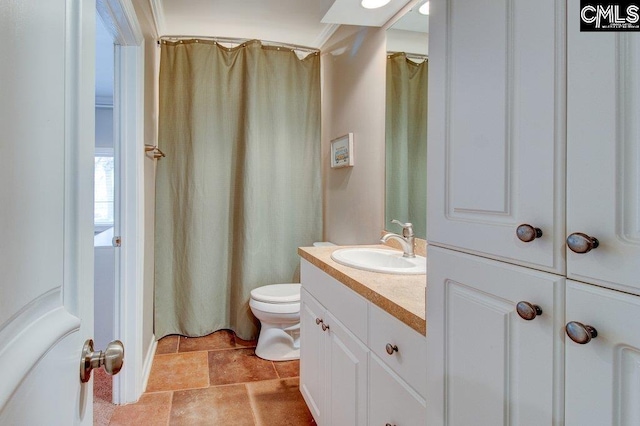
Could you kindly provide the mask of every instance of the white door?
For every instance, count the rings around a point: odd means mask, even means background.
[[[368,349],[341,323],[334,316],[327,312],[324,319],[324,331],[327,335],[325,354],[325,398],[327,413],[327,425],[338,426],[344,425],[357,426],[365,426],[369,424],[367,420],[368,358]]]
[[[598,240],[599,246],[586,253],[577,254],[567,248],[567,271],[570,278],[640,294],[640,193],[640,91],[640,33],[580,32],[578,14],[580,1],[573,0],[569,3],[572,17],[569,21],[568,42],[567,192],[567,234],[580,233]]]
[[[429,67],[428,192],[428,240],[430,244],[466,251],[552,272],[564,273],[564,119],[565,115],[564,94],[564,2],[554,0],[528,1],[432,0],[430,10]],[[535,236],[535,228],[540,229],[543,235],[528,242],[521,241],[516,234],[518,227],[525,224],[530,226],[527,240]]]
[[[585,342],[586,333],[582,332],[582,327],[591,326],[598,335],[587,343],[578,344],[566,336],[566,381],[565,385],[566,393],[565,422],[566,426],[603,425],[634,426],[640,424],[640,336],[640,329],[637,325],[640,317],[640,297],[568,280],[566,299],[566,320],[572,323],[572,335]]]
[[[320,320],[324,318],[325,310],[306,290],[301,289],[301,312],[300,351],[301,355],[300,372],[300,391],[315,420],[319,424],[325,424],[324,414],[325,414],[323,395],[325,379],[325,335],[322,331]]]
[[[41,1],[3,0],[0,10],[0,130],[0,222],[3,226],[0,248],[0,401],[0,424],[49,425],[92,424],[92,382],[82,385],[79,378],[80,356],[84,340],[91,337],[93,325],[93,217],[92,191],[93,173],[93,79],[95,2],[88,0],[55,0]]]
[[[564,284],[563,277],[448,250],[430,247],[428,259],[427,318],[428,329],[427,338],[427,423],[431,425],[461,426],[466,425],[549,425],[562,423],[562,377],[562,328],[565,322],[561,313]],[[535,305],[541,309],[541,313],[534,310]],[[533,306],[522,305],[518,302],[526,302]]]

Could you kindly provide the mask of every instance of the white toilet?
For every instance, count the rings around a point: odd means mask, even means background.
[[[273,361],[283,361],[299,359],[300,355],[300,292],[301,284],[294,283],[275,284],[259,287],[251,291],[249,306],[253,314],[261,323],[261,328],[255,353],[260,358]],[[326,242],[315,242],[313,246],[333,246],[334,244]]]
[[[258,357],[273,361],[282,361],[299,359],[300,351],[299,341],[300,319],[300,284],[291,283],[289,284],[277,284],[262,286],[251,291],[250,306],[253,313],[261,322],[261,328],[255,353]]]

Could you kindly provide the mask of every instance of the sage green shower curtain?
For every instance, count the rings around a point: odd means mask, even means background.
[[[209,41],[162,42],[160,80],[159,145],[166,155],[157,165],[156,194],[155,277],[155,333],[158,338],[170,334],[201,336],[220,329],[232,329],[243,339],[256,337],[258,321],[252,316],[248,303],[251,290],[262,285],[293,282],[299,263],[296,247],[309,245],[321,237],[320,114],[320,80],[319,55],[312,54],[301,60],[291,51],[264,46],[257,40],[229,49]]]
[[[412,222],[415,234],[424,239],[426,235],[426,165],[427,119],[428,61],[417,63],[407,58],[403,52],[387,56],[386,76],[386,185],[385,216],[386,220],[397,219],[403,222]]]

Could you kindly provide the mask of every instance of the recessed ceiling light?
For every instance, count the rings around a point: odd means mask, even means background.
[[[422,14],[425,15],[429,15],[429,2],[427,1],[421,6],[420,7],[418,11]]]
[[[361,3],[362,7],[366,8],[367,9],[374,9],[379,8],[384,6],[390,2],[390,0],[362,0]]]

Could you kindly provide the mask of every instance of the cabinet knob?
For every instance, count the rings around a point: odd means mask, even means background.
[[[393,352],[398,352],[398,348],[397,345],[393,345],[389,343],[387,344],[386,345],[386,351],[389,355],[393,355],[395,353]]]
[[[319,324],[323,323],[323,320],[319,318],[316,318],[315,321],[317,325],[321,325]]]
[[[395,424],[391,425],[393,424],[388,423],[387,422],[385,426],[397,426]]]
[[[575,342],[579,344],[585,344],[589,343],[592,339],[597,337],[598,334],[596,329],[594,327],[587,325],[574,321],[570,321],[572,322],[567,323],[565,329],[568,336]]]
[[[536,238],[540,238],[543,234],[542,230],[540,228],[536,228],[528,224],[522,224],[517,227],[516,232],[517,238],[523,242],[530,242],[536,239]]]
[[[516,306],[516,310],[519,316],[523,319],[529,321],[535,319],[537,316],[542,314],[542,309],[537,305],[532,304],[526,301],[519,301]]]
[[[576,253],[581,254],[587,253],[593,249],[597,248],[599,245],[599,241],[595,238],[587,235],[583,233],[573,233],[568,236],[566,241],[568,246],[572,251]]]
[[[322,324],[322,330],[325,331],[329,330],[330,328],[330,326],[323,323]]]

